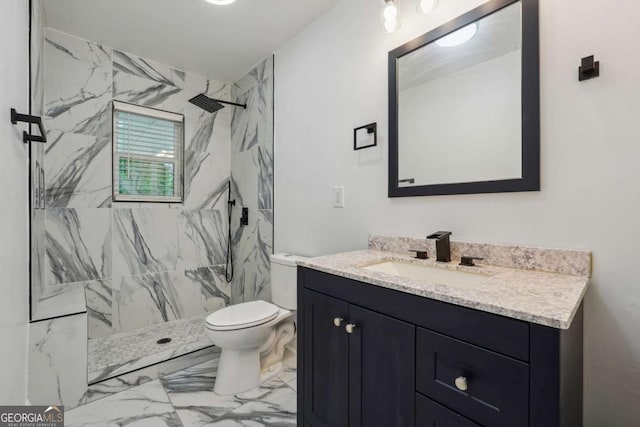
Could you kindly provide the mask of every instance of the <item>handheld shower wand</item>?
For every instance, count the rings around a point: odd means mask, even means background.
[[[235,205],[236,201],[231,199],[231,181],[229,181],[228,188],[228,231],[227,250],[227,254],[225,270],[225,278],[228,284],[232,281],[234,273],[233,268],[233,259],[232,238],[231,231],[232,209]]]

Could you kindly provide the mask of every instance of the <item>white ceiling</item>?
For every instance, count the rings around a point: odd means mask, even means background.
[[[477,21],[478,27],[477,32],[473,38],[464,44],[453,47],[441,47],[435,43],[431,43],[419,49],[400,58],[399,65],[400,90],[405,90],[482,63],[498,57],[521,49],[521,4],[517,2]]]
[[[235,81],[341,0],[239,0],[228,6],[216,6],[201,0],[46,0],[47,26],[83,38],[163,63],[213,79],[231,83]]]

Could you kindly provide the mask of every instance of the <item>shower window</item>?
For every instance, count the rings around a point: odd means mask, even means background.
[[[183,202],[184,115],[113,101],[113,201],[158,202]]]

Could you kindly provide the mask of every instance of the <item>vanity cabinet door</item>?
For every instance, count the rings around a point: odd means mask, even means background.
[[[349,338],[349,427],[414,427],[415,371],[415,326],[379,313],[350,304],[349,311],[349,324],[356,325],[350,329]]]
[[[348,366],[349,348],[348,344],[349,336],[345,330],[345,325],[348,318],[348,304],[343,301],[305,289],[302,308],[304,331],[302,331],[303,351],[303,372],[304,412],[305,424],[311,427],[348,427]]]

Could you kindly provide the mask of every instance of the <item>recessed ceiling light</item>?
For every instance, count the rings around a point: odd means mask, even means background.
[[[228,5],[236,1],[237,0],[205,0],[209,3],[217,5]]]
[[[476,23],[472,23],[441,38],[435,41],[436,44],[442,47],[452,47],[460,45],[465,43],[472,39],[475,35],[478,27]]]

